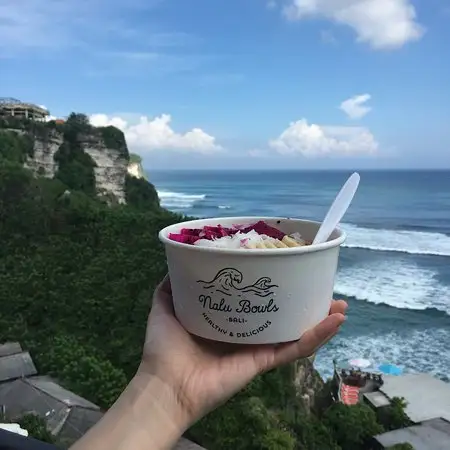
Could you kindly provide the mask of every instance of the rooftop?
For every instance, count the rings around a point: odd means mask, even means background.
[[[0,382],[10,381],[18,378],[31,376],[38,374],[30,355],[27,351],[14,354],[9,354],[5,356],[0,356]],[[12,346],[8,349],[12,351]]]
[[[43,113],[48,113],[48,111],[45,107],[37,105],[33,103],[24,102],[18,99],[12,98],[1,97],[0,100],[0,108],[3,107],[13,107],[11,106],[18,107],[33,108]]]
[[[384,376],[384,385],[380,387],[380,392],[390,399],[397,397],[402,397],[407,401],[406,413],[413,422],[418,423],[437,418],[443,418],[450,422],[450,384],[444,382],[428,374],[407,374],[400,376]]]
[[[407,428],[391,431],[374,437],[374,439],[382,448],[386,449],[397,444],[404,443],[408,443],[412,445],[415,450],[448,450],[450,439],[450,422],[443,419],[435,419]]]
[[[6,415],[9,419],[15,420],[28,413],[33,413],[45,419],[49,430],[53,435],[57,436],[60,443],[68,446],[77,440],[102,418],[103,413],[98,406],[61,386],[54,380],[47,376],[37,376],[36,369],[29,353],[23,351],[19,343],[15,342],[0,345],[0,406],[4,407]],[[204,450],[203,448],[184,438],[181,438],[174,450]]]
[[[22,349],[19,343],[15,342],[9,342],[11,343],[0,344],[0,357],[7,356],[15,354],[23,352],[22,351]]]

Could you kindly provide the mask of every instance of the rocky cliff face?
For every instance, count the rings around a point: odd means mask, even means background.
[[[316,407],[317,394],[323,390],[324,385],[324,381],[314,367],[312,362],[306,358],[295,362],[295,376],[294,383],[297,389],[298,394],[301,398],[306,410],[309,411]]]
[[[147,178],[142,165],[142,159],[139,155],[131,153],[129,156],[128,174],[138,179],[142,179],[147,180]]]
[[[71,189],[82,190],[89,195],[98,195],[111,204],[126,203],[125,184],[127,175],[140,179],[147,180],[141,164],[141,158],[137,155],[129,154],[123,133],[115,127],[95,127],[90,125],[87,115],[72,113],[64,123],[48,122],[36,122],[17,119],[11,117],[0,119],[0,132],[15,133],[17,137],[17,142],[12,142],[10,138],[5,138],[6,151],[17,152],[16,160],[20,161],[37,175],[52,178],[57,177]]]
[[[140,162],[130,162],[127,169],[129,175],[139,179],[146,179],[146,176],[142,166]]]
[[[108,197],[113,195],[118,203],[125,203],[125,178],[128,166],[128,160],[123,157],[117,150],[107,148],[104,141],[99,136],[89,135],[83,135],[80,139],[80,143],[83,150],[91,157],[95,164],[94,170],[95,174],[97,191],[98,195]]]
[[[125,182],[125,177],[128,171],[132,176],[136,171],[139,179],[140,173],[134,169],[128,170],[129,164],[128,160],[121,155],[117,150],[107,148],[101,137],[92,135],[84,135],[80,137],[80,144],[84,152],[90,156],[95,164],[94,170],[95,174],[97,192],[99,196],[109,197],[114,196],[116,202],[121,203],[125,203],[125,194],[124,190]],[[39,137],[34,138],[34,156],[27,158],[25,166],[32,170],[38,175],[53,178],[58,170],[58,165],[55,159],[55,155],[58,151],[64,142],[64,138],[63,133],[51,130],[45,138]]]
[[[25,166],[34,171],[36,174],[50,178],[53,178],[57,169],[57,164],[54,159],[54,156],[64,141],[62,133],[51,130],[45,138],[38,139],[34,138],[34,156],[27,159]]]

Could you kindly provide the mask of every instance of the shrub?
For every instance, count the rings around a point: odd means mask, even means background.
[[[22,428],[27,430],[30,436],[40,441],[52,444],[54,444],[56,441],[54,437],[47,428],[46,423],[44,419],[34,414],[26,414],[19,419],[18,422]]]
[[[377,421],[375,412],[368,406],[364,404],[358,404],[354,406],[347,406],[341,403],[335,403],[323,415],[324,424],[330,429],[334,438],[341,447],[346,450],[358,450],[367,448],[368,443],[373,436],[383,432],[383,428]]]
[[[389,448],[388,450],[415,450],[413,446],[411,444],[407,443],[401,443],[390,447]]]
[[[400,398],[393,398],[389,406],[381,408],[377,411],[377,418],[379,423],[383,426],[386,431],[394,430],[411,426],[413,423],[406,414],[405,409],[407,405],[404,399]]]

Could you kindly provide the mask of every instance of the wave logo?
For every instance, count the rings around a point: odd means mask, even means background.
[[[225,268],[218,271],[214,278],[208,281],[198,280],[198,284],[202,285],[202,294],[199,295],[198,300],[202,307],[202,315],[204,319],[217,333],[225,335],[237,342],[250,338],[253,339],[258,335],[265,332],[271,327],[273,318],[272,314],[278,312],[279,308],[275,300],[276,292],[279,286],[273,283],[270,277],[260,277],[252,284],[245,284],[243,273],[234,268]]]
[[[254,283],[250,285],[242,285],[243,281],[243,274],[239,270],[232,268],[226,268],[219,271],[211,281],[204,281],[200,280],[197,282],[203,285],[203,289],[218,293],[230,297],[245,297],[252,295],[263,298],[271,296],[274,296],[275,292],[279,285],[273,284],[271,278],[267,277],[261,277]]]

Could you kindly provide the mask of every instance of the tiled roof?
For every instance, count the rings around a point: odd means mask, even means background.
[[[5,356],[0,357],[0,382],[8,381],[24,377],[32,376],[38,374],[36,369],[29,353],[27,352],[22,352],[20,353],[12,354]]]
[[[57,436],[60,443],[69,446],[77,440],[102,418],[103,414],[98,406],[66,389],[61,386],[54,380],[47,376],[36,376],[37,372],[32,360],[28,352],[23,352],[19,343],[7,343],[0,346],[0,405],[4,407],[6,416],[11,419],[16,419],[28,413],[34,413],[45,419],[49,430],[53,435]],[[204,450],[203,448],[184,438],[181,438],[174,450]]]

